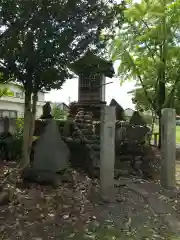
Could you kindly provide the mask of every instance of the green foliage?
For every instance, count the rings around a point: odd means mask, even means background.
[[[12,1],[0,0],[0,13],[2,17],[1,21],[5,31],[0,34],[1,46],[1,56],[0,67],[8,71],[8,73],[23,84],[26,92],[34,93],[41,89],[51,90],[52,88],[59,89],[67,78],[71,77],[68,67],[68,64],[76,60],[87,49],[89,45],[99,47],[99,35],[102,29],[108,26],[113,18],[111,5],[104,3],[104,1],[93,0],[87,1],[82,0],[66,1],[62,1],[48,0],[40,2],[37,0],[32,0],[28,1],[24,0]]]
[[[1,72],[0,74],[0,86],[1,84],[0,91],[0,97],[5,96],[12,96],[12,92],[6,87],[2,86],[6,83],[4,77],[4,76]]]
[[[155,111],[152,107],[151,103],[148,100],[144,92],[143,88],[138,88],[130,92],[131,93],[133,94],[132,101],[135,105],[136,109],[139,111],[146,111],[151,110],[153,112]],[[179,114],[180,114],[180,91],[179,84],[177,84],[174,93],[173,98],[174,98],[172,102],[171,103],[171,107],[174,107],[176,109],[176,113]],[[166,86],[166,94],[169,94],[171,90],[171,86]],[[150,90],[152,91],[149,90],[149,92],[151,95],[151,96],[155,95],[155,89]],[[153,85],[152,86],[153,88]]]
[[[14,134],[13,150],[13,154],[16,160],[17,159],[19,160],[21,156],[22,152],[23,135],[24,120],[25,119],[20,118],[16,120],[16,130]]]
[[[141,88],[135,91],[134,100],[138,109],[149,110],[147,109],[154,110],[159,116],[160,110],[164,107],[174,107],[175,94],[180,76],[180,72],[179,68],[180,62],[179,32],[180,28],[179,21],[180,1],[159,1],[141,0],[139,3],[129,2],[127,8],[124,13],[125,15],[125,22],[122,28],[117,33],[112,42],[110,52],[113,61],[120,60],[118,71],[121,81],[134,80]]]
[[[7,88],[0,88],[0,97],[5,96],[12,96],[12,92]]]
[[[18,118],[16,121],[16,129],[15,136],[17,139],[21,139],[23,134],[24,120],[23,118]]]
[[[146,114],[142,114],[142,116],[147,124],[148,125],[152,125],[153,121],[153,120],[152,116]]]
[[[0,48],[1,52],[0,59],[0,69],[5,75],[7,72],[9,77],[13,77],[15,81],[19,82],[23,85],[25,92],[24,136],[23,147],[22,167],[29,164],[29,155],[32,142],[32,135],[34,127],[37,97],[37,92],[43,90],[60,89],[65,80],[72,77],[68,68],[69,64],[77,60],[90,46],[96,50],[100,45],[99,37],[101,30],[109,26],[113,17],[113,10],[112,5],[101,0],[91,0],[87,1],[83,0],[69,0],[65,1],[49,0],[16,0],[0,0],[0,13],[1,17],[0,24],[0,28],[2,25],[4,30],[0,34]],[[33,94],[33,104],[30,102]]]
[[[68,114],[66,111],[64,111],[57,106],[55,104],[52,109],[52,115],[54,119],[66,119]]]

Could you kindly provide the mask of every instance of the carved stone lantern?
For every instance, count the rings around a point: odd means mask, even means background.
[[[70,65],[73,72],[77,74],[79,77],[78,92],[78,96],[77,109],[82,108],[86,111],[89,111],[93,113],[93,117],[95,121],[100,119],[100,112],[101,106],[106,105],[105,96],[105,87],[106,83],[105,78],[107,77],[112,78],[114,74],[114,70],[112,62],[110,62],[99,57],[93,54],[92,52],[88,51],[84,56],[77,61]]]

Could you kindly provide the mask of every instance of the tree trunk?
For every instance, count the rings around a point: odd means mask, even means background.
[[[161,138],[162,140],[161,131],[161,113],[158,115],[159,119],[159,138],[158,147],[160,150],[161,146]]]
[[[36,111],[37,97],[37,93],[34,93],[33,96],[32,108],[31,121],[31,126],[29,134],[29,147],[28,151],[30,155],[31,152],[32,143],[33,139],[33,136],[35,128]]]
[[[165,102],[166,95],[165,94],[165,87],[164,72],[160,73],[162,74],[162,77],[160,83],[159,81],[158,97],[158,112],[157,114],[159,118],[159,142],[158,147],[161,148],[161,111]]]
[[[24,118],[24,124],[23,139],[22,156],[20,164],[21,169],[22,169],[29,165],[30,161],[29,151],[29,134],[31,127],[31,120],[32,116],[31,109],[31,93],[28,91],[26,91],[25,94],[25,101]]]
[[[159,148],[161,148],[161,137],[162,139],[161,132],[161,112],[163,107],[166,100],[166,78],[167,64],[166,66],[167,60],[167,34],[166,17],[166,13],[165,15],[164,13],[162,21],[163,33],[162,44],[160,48],[160,59],[163,64],[160,69],[160,78],[159,85],[158,100],[158,104],[159,110],[158,108],[159,115],[158,113],[159,119]],[[164,0],[164,11],[165,14],[166,9],[166,0]]]

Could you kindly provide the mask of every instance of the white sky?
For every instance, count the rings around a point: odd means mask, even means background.
[[[108,105],[112,98],[114,98],[124,109],[129,108],[135,109],[131,99],[133,97],[129,94],[126,93],[134,88],[134,82],[130,81],[125,82],[122,86],[120,83],[120,79],[119,78],[115,78],[109,79],[111,78],[106,78],[106,83],[111,82],[113,83],[111,83],[106,85],[106,95],[105,93],[107,103]],[[57,102],[63,102],[67,104],[69,104],[69,102],[76,101],[78,100],[78,79],[69,79],[63,85],[61,90],[53,90],[46,94],[45,95],[45,99],[46,101]],[[118,66],[118,62],[117,61],[114,65],[115,70],[116,70]]]
[[[120,85],[120,81],[118,78],[114,78],[110,79],[106,78],[106,83],[110,82],[114,82],[113,83],[106,85],[106,100],[108,105],[112,98],[114,98],[124,109],[129,108],[135,109],[134,108],[134,106],[131,100],[131,96],[126,93],[134,88],[134,83],[128,81],[122,85]],[[72,79],[66,81],[61,90],[52,90],[50,93],[46,94],[45,99],[46,101],[59,102],[64,102],[68,105],[70,99],[70,101],[77,101],[78,99],[78,79]],[[121,0],[116,0],[117,2],[121,2]]]
[[[134,107],[131,100],[131,96],[126,92],[130,91],[133,87],[135,85],[131,82],[128,82],[124,83],[121,87],[120,82],[120,80],[115,78],[111,79],[106,78],[106,83],[110,82],[114,82],[107,85],[106,86],[106,100],[108,104],[112,98],[115,98],[118,103],[125,109],[130,108],[134,109]],[[52,90],[50,93],[46,94],[45,99],[46,101],[59,102],[64,102],[68,104],[70,98],[70,101],[77,101],[78,99],[78,79],[72,79],[66,81],[61,90]]]
[[[124,109],[129,108],[135,109],[134,108],[134,107],[131,100],[131,96],[126,93],[131,90],[132,90],[134,85],[133,82],[127,82],[122,85],[120,85],[120,80],[115,78],[111,79],[106,79],[106,82],[113,82],[113,83],[106,85],[106,100],[108,104],[112,98],[116,99],[116,100]],[[66,81],[61,90],[53,90],[46,94],[45,95],[45,99],[46,101],[59,102],[64,102],[68,104],[70,99],[70,101],[77,101],[78,99],[78,79],[72,79]],[[117,2],[121,2],[121,0],[116,0]],[[137,1],[139,0],[134,0],[135,1],[139,2]]]

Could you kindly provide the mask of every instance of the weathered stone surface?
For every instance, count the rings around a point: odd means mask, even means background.
[[[176,181],[175,176],[176,168],[175,164],[176,154],[176,113],[175,109],[165,108],[162,111],[162,116],[161,121],[162,127],[161,132],[162,130],[161,149],[162,158],[161,165],[161,184],[167,189],[172,189],[176,187]]]
[[[116,116],[115,107],[104,107],[104,109],[102,109],[101,118],[102,127],[101,130],[100,153],[100,179],[101,193],[103,198],[108,199],[111,201],[113,200],[114,201],[115,194],[114,187],[114,175],[115,155],[115,148],[114,144],[115,136],[115,122]]]
[[[57,172],[62,170],[68,167],[70,157],[70,153],[69,149],[66,144],[61,138],[61,136],[58,129],[57,123],[53,120],[49,120],[47,125],[45,131],[37,142],[34,148],[34,160],[32,164],[32,167],[37,170],[53,172]]]
[[[115,109],[116,113],[116,120],[125,120],[124,111],[124,110],[120,104],[114,99],[112,99],[109,105],[109,106],[113,106],[117,109]]]
[[[26,168],[25,168],[22,174],[22,178],[27,181],[34,182],[40,184],[47,184],[55,186],[59,184],[57,183],[60,183],[60,176],[59,178],[58,174],[47,171],[41,171],[33,169],[33,168],[28,167]]]
[[[145,198],[148,198],[149,197],[149,193],[142,187],[141,188],[141,184],[137,184],[131,183],[133,184],[129,184],[128,187],[129,189],[139,194]]]
[[[146,123],[145,121],[138,111],[134,111],[134,112],[129,122],[131,124],[135,125],[139,125],[143,126],[147,124]]]

